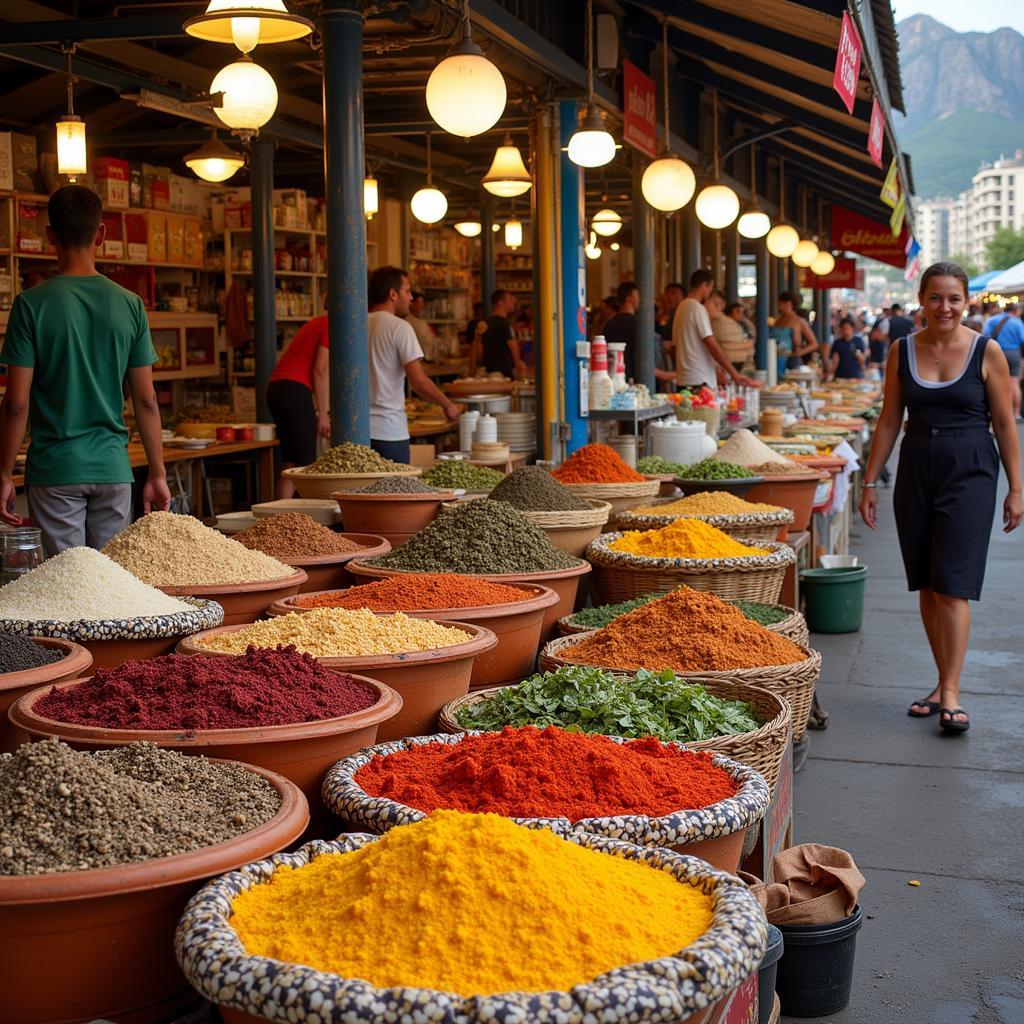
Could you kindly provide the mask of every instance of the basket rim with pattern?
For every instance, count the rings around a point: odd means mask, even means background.
[[[795,518],[792,509],[780,507],[774,512],[729,513],[706,514],[702,513],[684,513],[661,515],[654,513],[641,515],[635,508],[625,510],[618,515],[617,526],[620,530],[624,527],[634,530],[655,529],[669,525],[679,519],[697,519],[717,528],[735,530],[742,527],[773,526],[779,527],[791,525]],[[648,507],[655,508],[659,506],[673,504],[681,500],[678,496],[654,500]]]
[[[757,541],[760,546],[769,550],[770,554],[713,558],[686,558],[650,557],[611,549],[610,544],[624,536],[623,530],[600,534],[587,547],[586,558],[590,561],[608,568],[624,568],[651,572],[680,571],[691,574],[727,572],[747,572],[788,566],[796,563],[796,552],[786,543],[774,541]]]
[[[596,498],[586,498],[589,509],[552,511],[518,509],[526,519],[542,529],[598,527],[607,523],[612,512],[612,504]]]
[[[582,497],[588,497],[596,499],[628,497],[643,497],[656,494],[660,488],[662,482],[652,479],[645,479],[641,481],[610,483],[564,483],[560,481],[561,485]]]

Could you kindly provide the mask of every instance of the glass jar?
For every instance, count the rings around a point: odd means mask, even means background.
[[[14,581],[40,564],[44,559],[40,530],[32,527],[16,527],[4,531],[2,537],[2,563],[0,563],[0,578],[4,584]]]

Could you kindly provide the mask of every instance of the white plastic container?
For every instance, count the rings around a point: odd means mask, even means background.
[[[648,429],[648,440],[653,455],[684,465],[694,464],[714,454],[717,449],[715,441],[707,436],[706,425],[703,421],[693,421],[665,420],[651,423]]]
[[[473,434],[473,441],[476,443],[493,443],[497,442],[497,421],[494,416],[485,414],[480,416],[476,423],[476,427]]]
[[[476,411],[468,411],[462,413],[459,418],[459,445],[460,451],[467,452],[471,450],[473,438],[477,423],[480,418],[480,412]]]
[[[590,347],[590,361],[589,365],[590,373],[588,402],[591,410],[609,409],[614,391],[614,385],[609,373],[608,360],[608,347],[605,337],[599,335],[594,338]]]
[[[608,343],[609,362],[611,369],[614,392],[620,393],[626,390],[628,386],[625,371],[625,362],[624,355],[626,347],[625,343]]]

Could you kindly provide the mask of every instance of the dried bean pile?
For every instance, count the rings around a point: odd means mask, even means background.
[[[364,548],[318,522],[305,513],[292,512],[262,518],[253,526],[234,535],[232,539],[249,549],[259,551],[279,559],[348,554]]]

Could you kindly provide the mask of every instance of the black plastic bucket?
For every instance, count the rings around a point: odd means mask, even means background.
[[[778,961],[783,956],[784,944],[782,932],[773,925],[769,924],[767,946],[758,974],[758,1024],[768,1024],[773,1006]]]
[[[862,924],[862,911],[858,903],[851,916],[841,921],[819,925],[779,925],[785,944],[783,955],[777,966],[776,991],[780,998],[782,1014],[803,1018],[821,1017],[842,1010],[850,1001],[855,954],[856,935]]]

